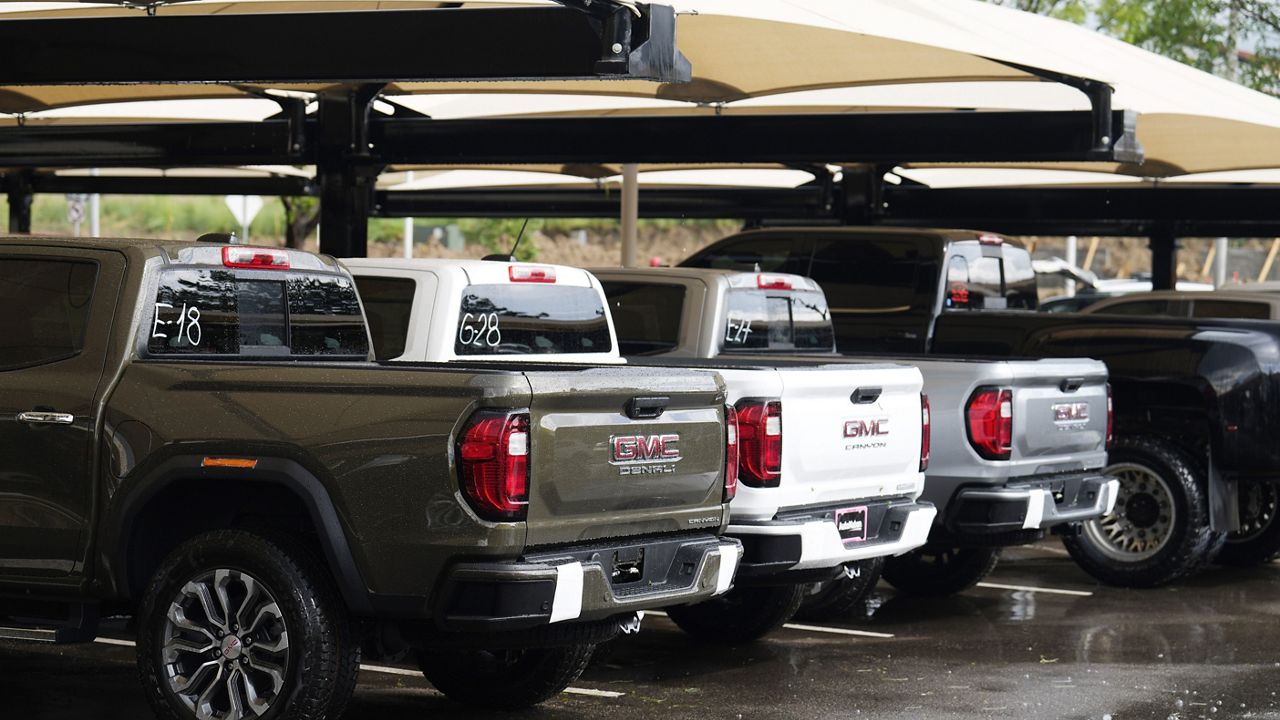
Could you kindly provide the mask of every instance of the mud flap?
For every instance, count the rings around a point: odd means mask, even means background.
[[[1209,511],[1210,529],[1215,532],[1235,532],[1240,529],[1238,481],[1227,479],[1219,472],[1211,449],[1208,454],[1208,468],[1207,477],[1209,493]]]

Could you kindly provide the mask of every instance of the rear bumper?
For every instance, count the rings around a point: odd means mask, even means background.
[[[976,537],[1044,530],[1059,525],[1097,518],[1112,512],[1119,488],[1118,479],[1093,472],[1084,472],[1039,479],[1019,480],[997,487],[970,487],[959,490],[947,508],[943,524],[950,534],[960,537]]]
[[[698,602],[729,591],[742,554],[742,546],[735,540],[697,533],[676,538],[641,539],[569,547],[528,554],[516,562],[463,563],[452,569],[442,591],[435,616],[441,629],[452,631],[488,631],[528,629],[558,623],[593,621],[644,610]]]
[[[739,578],[759,580],[797,572],[830,570],[847,563],[870,558],[902,554],[925,544],[936,514],[936,508],[930,503],[903,498],[845,503],[841,505],[785,511],[769,521],[729,525],[728,535],[742,541],[744,552]],[[865,539],[843,539],[837,525],[837,515],[860,509],[866,510],[858,515],[865,520]]]

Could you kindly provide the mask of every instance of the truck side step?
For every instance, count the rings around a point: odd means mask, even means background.
[[[8,619],[8,625],[0,626],[0,639],[59,644],[66,644],[91,642],[96,638],[99,617],[97,605],[78,604],[70,606],[67,621],[62,624],[52,624],[47,620],[24,623],[18,618]]]

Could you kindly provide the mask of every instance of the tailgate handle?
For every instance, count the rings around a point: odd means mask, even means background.
[[[1067,393],[1073,393],[1077,391],[1083,386],[1085,379],[1080,377],[1074,378],[1066,378],[1061,381],[1059,387],[1062,392]]]
[[[875,402],[879,398],[882,393],[882,388],[874,387],[869,388],[858,388],[851,394],[850,399],[853,404],[867,404]]]
[[[652,419],[660,417],[665,411],[670,401],[670,397],[659,396],[655,397],[634,397],[627,403],[626,414],[629,418],[637,420],[642,419]]]

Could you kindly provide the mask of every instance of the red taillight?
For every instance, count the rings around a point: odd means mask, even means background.
[[[780,276],[763,274],[757,274],[757,285],[759,289],[782,290],[792,290],[792,284],[788,278]]]
[[[1112,388],[1109,382],[1106,386],[1107,391],[1106,408],[1106,429],[1105,444],[1109,450],[1114,444],[1114,409]]]
[[[978,241],[983,245],[988,245],[995,246],[1002,245],[1004,241],[1002,237],[989,234],[983,234],[978,237]]]
[[[555,269],[551,267],[520,265],[511,265],[509,268],[509,277],[512,282],[551,283],[556,283],[556,273]]]
[[[969,440],[971,444],[981,457],[990,460],[1007,460],[1011,457],[1013,416],[1012,393],[1010,389],[983,387],[974,392],[968,403],[966,411]]]
[[[931,434],[931,410],[927,394],[921,393],[920,397],[921,403],[922,426],[920,455],[919,464],[919,471],[923,472],[927,470],[930,458]]]
[[[777,487],[780,481],[782,446],[782,407],[780,401],[744,400],[737,404],[739,439],[739,480],[750,487]]]
[[[287,250],[241,246],[223,246],[222,253],[224,266],[233,268],[286,270],[290,268]]]
[[[739,434],[738,415],[736,409],[730,405],[725,406],[726,433],[725,475],[724,479],[723,502],[729,502],[736,496],[739,468]]]
[[[527,412],[481,411],[472,416],[462,434],[458,449],[458,460],[462,489],[474,511],[484,519],[495,521],[523,520],[527,511],[529,484],[529,416]]]

